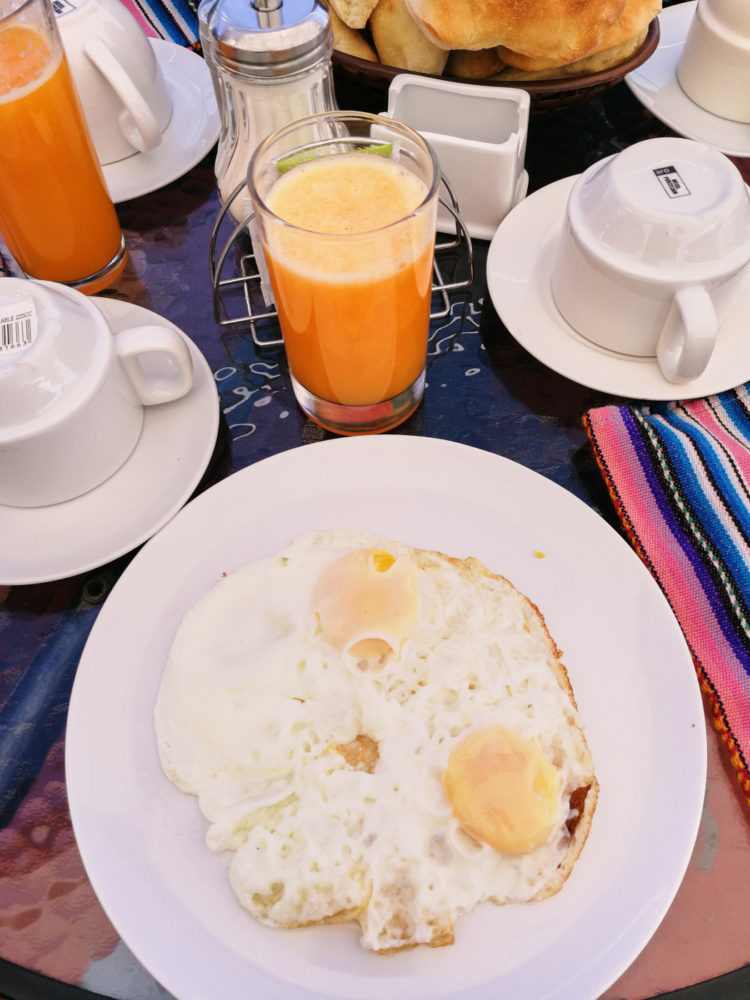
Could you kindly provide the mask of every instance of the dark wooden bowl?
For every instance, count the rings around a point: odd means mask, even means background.
[[[524,89],[530,94],[532,114],[557,110],[587,101],[620,81],[630,72],[647,60],[656,49],[659,39],[659,21],[656,17],[649,25],[645,39],[639,49],[623,62],[597,73],[546,80],[520,81],[484,80],[468,81],[445,75],[440,78],[464,83]],[[370,110],[386,110],[389,85],[394,77],[407,71],[395,67],[369,61],[334,50],[333,57],[334,74],[336,82],[345,92],[352,87],[367,97]]]

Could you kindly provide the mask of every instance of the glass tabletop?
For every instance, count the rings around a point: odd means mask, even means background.
[[[168,995],[126,948],[100,906],[83,869],[67,811],[64,768],[66,710],[77,663],[100,608],[132,558],[132,551],[85,572],[47,583],[0,587],[0,996],[11,1000],[96,996],[119,1000],[164,1000]],[[211,153],[177,182],[117,206],[129,251],[128,269],[103,298],[148,309],[173,323],[193,341],[207,361],[219,400],[220,422],[215,446],[196,493],[269,455],[331,437],[302,415],[294,400],[282,347],[257,347],[245,326],[219,326],[214,317],[209,270],[209,242],[219,209]],[[620,400],[562,377],[528,354],[503,326],[490,302],[484,275],[488,243],[474,242],[475,279],[467,294],[454,296],[448,316],[432,322],[425,399],[415,414],[394,433],[456,441],[509,458],[547,477],[588,504],[619,532],[620,524],[591,451],[581,419],[587,408]],[[638,1000],[691,986],[676,996],[699,1000],[747,996],[750,989],[743,967],[750,961],[750,908],[744,891],[750,871],[747,809],[711,730],[704,820],[685,880],[667,916],[648,946],[602,1000]],[[531,193],[637,141],[672,132],[643,108],[623,81],[585,103],[532,116],[526,159]],[[375,110],[372,96],[345,83],[337,93],[339,105]],[[0,244],[8,274],[18,272]],[[747,161],[736,160],[748,181]]]

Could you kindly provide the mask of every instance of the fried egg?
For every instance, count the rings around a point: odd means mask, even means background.
[[[537,608],[508,582],[473,559],[460,560],[350,530],[306,533],[277,556],[255,562],[222,579],[182,620],[166,663],[155,708],[156,735],[164,774],[183,792],[195,795],[208,824],[206,838],[210,850],[231,852],[229,882],[240,903],[262,923],[284,928],[352,920],[366,949],[386,953],[421,944],[451,944],[457,920],[482,902],[520,903],[550,895],[562,887],[586,839],[598,794],[592,759],[561,656]]]

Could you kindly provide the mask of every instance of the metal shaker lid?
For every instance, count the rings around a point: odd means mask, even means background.
[[[302,70],[324,56],[330,56],[333,48],[332,33],[328,11],[319,0],[202,0],[198,9],[202,45],[221,64],[238,72],[260,77],[274,77]]]

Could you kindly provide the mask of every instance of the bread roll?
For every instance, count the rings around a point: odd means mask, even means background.
[[[377,53],[382,63],[409,71],[441,75],[447,61],[449,53],[429,40],[412,18],[404,0],[379,0],[370,18],[370,30]]]
[[[329,9],[334,11],[345,25],[353,29],[361,29],[365,27],[372,11],[376,5],[377,0],[328,0]]]
[[[446,49],[482,49],[505,46],[525,55],[555,60],[558,65],[570,62],[592,52],[606,30],[618,20],[624,10],[625,0],[405,0],[414,19],[435,44]]]
[[[550,80],[592,75],[618,65],[638,50],[643,43],[646,31],[634,38],[613,47],[564,65],[535,70],[523,70],[508,65],[494,79],[518,82],[541,80]]]
[[[359,31],[351,28],[342,21],[331,5],[328,11],[333,35],[334,47],[337,51],[370,61],[378,62],[377,54]]]
[[[625,0],[625,8],[617,21],[606,30],[592,50],[570,65],[572,69],[565,75],[596,72],[622,61],[634,52],[642,43],[649,24],[662,10],[662,0]],[[564,61],[557,57],[533,57],[517,51],[512,47],[499,46],[497,50],[500,58],[511,67],[532,73],[551,68],[560,68]],[[515,78],[510,74],[505,78]],[[530,77],[517,77],[524,80]]]
[[[448,76],[469,80],[479,80],[491,78],[504,70],[505,64],[496,48],[477,50],[455,50],[450,53],[444,72]]]

